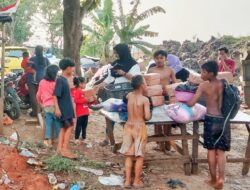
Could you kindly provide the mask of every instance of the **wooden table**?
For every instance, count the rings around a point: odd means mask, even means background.
[[[234,163],[243,162],[242,175],[247,175],[249,171],[250,163],[250,115],[246,114],[241,111],[240,110],[234,119],[230,121],[230,124],[243,124],[246,126],[248,133],[248,142],[246,146],[245,157],[243,158],[229,158],[227,157],[226,161],[229,162]],[[199,153],[198,154],[199,142],[200,142],[199,139],[200,136],[199,131],[199,123],[201,122],[195,121],[193,125],[193,136],[194,136],[197,138],[193,138],[192,149],[192,166],[191,168],[192,174],[197,174],[198,172],[198,163],[207,163],[207,159],[203,159],[198,157]]]
[[[191,154],[189,153],[188,144],[188,140],[194,140],[194,138],[200,139],[199,138],[199,136],[195,135],[188,134],[187,131],[186,125],[182,124],[177,124],[179,126],[181,130],[180,134],[171,134],[171,132],[169,134],[165,135],[158,135],[148,136],[148,142],[168,142],[170,146],[172,145],[182,156],[184,171],[186,175],[191,175],[191,167],[192,163]],[[146,122],[147,125],[151,124],[156,125],[164,125],[164,127],[168,127],[171,130],[172,124],[176,124],[177,123],[175,122],[165,114],[164,106],[160,106],[153,109],[152,116],[151,120],[147,121]],[[114,112],[108,112],[104,110],[101,110],[101,114],[105,116],[106,120],[115,122],[123,125],[126,121],[121,120],[118,113]],[[181,140],[182,147],[176,144],[175,144],[174,140]],[[170,159],[177,159],[175,158],[167,158]],[[108,131],[112,131],[109,129],[108,127]],[[107,125],[110,126],[112,125]]]
[[[169,142],[171,146],[179,152],[182,156],[183,163],[184,167],[184,171],[186,175],[197,174],[198,172],[198,163],[207,163],[207,159],[199,158],[199,140],[201,135],[199,133],[199,124],[204,121],[197,121],[193,122],[193,132],[188,134],[187,130],[186,125],[182,124],[178,124],[175,122],[164,113],[164,106],[161,106],[154,109],[152,113],[152,119],[146,122],[146,124],[157,125],[163,125],[166,127],[172,127],[169,125],[176,124],[181,128],[181,134],[172,134],[170,133],[166,136],[159,136],[154,135],[148,137],[148,142]],[[246,146],[245,157],[243,158],[227,158],[227,162],[237,163],[238,162],[243,162],[242,175],[247,175],[249,171],[250,165],[250,115],[249,115],[240,111],[234,119],[230,121],[230,124],[244,124],[248,131],[248,142]],[[101,114],[104,115],[107,120],[116,122],[123,125],[126,122],[121,120],[118,113],[112,112],[108,112],[104,110],[101,110]],[[188,144],[188,140],[192,140],[192,154],[189,153]],[[177,140],[181,140],[182,147],[178,146],[174,141]],[[176,159],[175,157],[171,159]]]

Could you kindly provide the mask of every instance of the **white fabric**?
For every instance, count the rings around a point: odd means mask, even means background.
[[[109,75],[108,76],[104,81],[106,84],[109,84],[113,82],[116,84],[128,82],[130,81],[126,78],[122,76],[122,77],[115,78],[111,76],[111,72],[112,71],[108,70]],[[131,74],[132,76],[139,75],[141,74],[139,65],[138,64],[134,65],[129,71],[128,74]]]

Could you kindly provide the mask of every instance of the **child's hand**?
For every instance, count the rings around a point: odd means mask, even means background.
[[[55,116],[58,118],[60,118],[62,114],[61,115],[61,111],[59,109],[55,109]]]

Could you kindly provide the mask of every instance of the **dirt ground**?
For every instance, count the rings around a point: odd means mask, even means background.
[[[179,179],[186,184],[186,187],[176,189],[199,190],[213,190],[203,182],[208,176],[208,168],[207,164],[199,164],[199,175],[185,176],[183,170],[183,165],[181,159],[170,160],[146,161],[150,159],[155,158],[182,157],[177,152],[171,151],[166,154],[154,150],[156,143],[147,143],[144,172],[143,172],[145,187],[142,189],[149,190],[165,190],[172,189],[166,184],[169,179]],[[104,136],[105,122],[104,117],[99,114],[99,112],[92,112],[88,127],[87,140],[89,147],[82,145],[80,147],[73,144],[71,144],[73,149],[80,157],[80,159],[88,160],[104,164],[104,175],[109,176],[110,174],[123,175],[123,165],[124,160],[122,155],[112,153],[109,146],[105,147],[100,147],[98,143],[103,140]],[[26,125],[24,121],[27,117],[24,113],[23,117],[14,123],[14,127],[5,126],[3,130],[5,136],[9,136],[13,132],[13,128],[17,129],[22,141],[27,141],[35,145],[33,151],[37,152],[40,157],[49,157],[55,154],[55,147],[49,150],[36,146],[42,139],[42,128],[36,124]],[[101,190],[116,190],[123,189],[120,187],[111,187],[101,185],[98,181],[98,177],[88,173],[74,172],[69,174],[55,173],[55,174],[59,182],[62,182],[69,186],[72,182],[82,181],[86,182],[86,189]],[[227,190],[250,190],[250,173],[246,176],[241,175],[242,164],[239,163],[235,164],[226,164],[226,181],[224,189]],[[232,150],[226,154],[230,157],[239,157],[245,154],[245,149],[248,135],[245,126],[241,125],[234,125],[232,128]],[[116,124],[115,129],[115,137],[117,142],[121,142],[122,134],[122,127]],[[200,158],[206,158],[206,150],[199,146],[199,154]],[[46,177],[47,172],[43,170],[35,170],[40,174]],[[149,133],[153,134],[153,127],[149,125]],[[189,142],[189,147],[191,152],[191,142]],[[13,189],[18,190],[18,188]]]

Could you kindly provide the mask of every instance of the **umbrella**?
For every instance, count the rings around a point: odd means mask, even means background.
[[[80,63],[81,63],[81,67],[85,69],[92,68],[97,68],[98,66],[98,64],[92,60],[87,58],[81,58]]]

